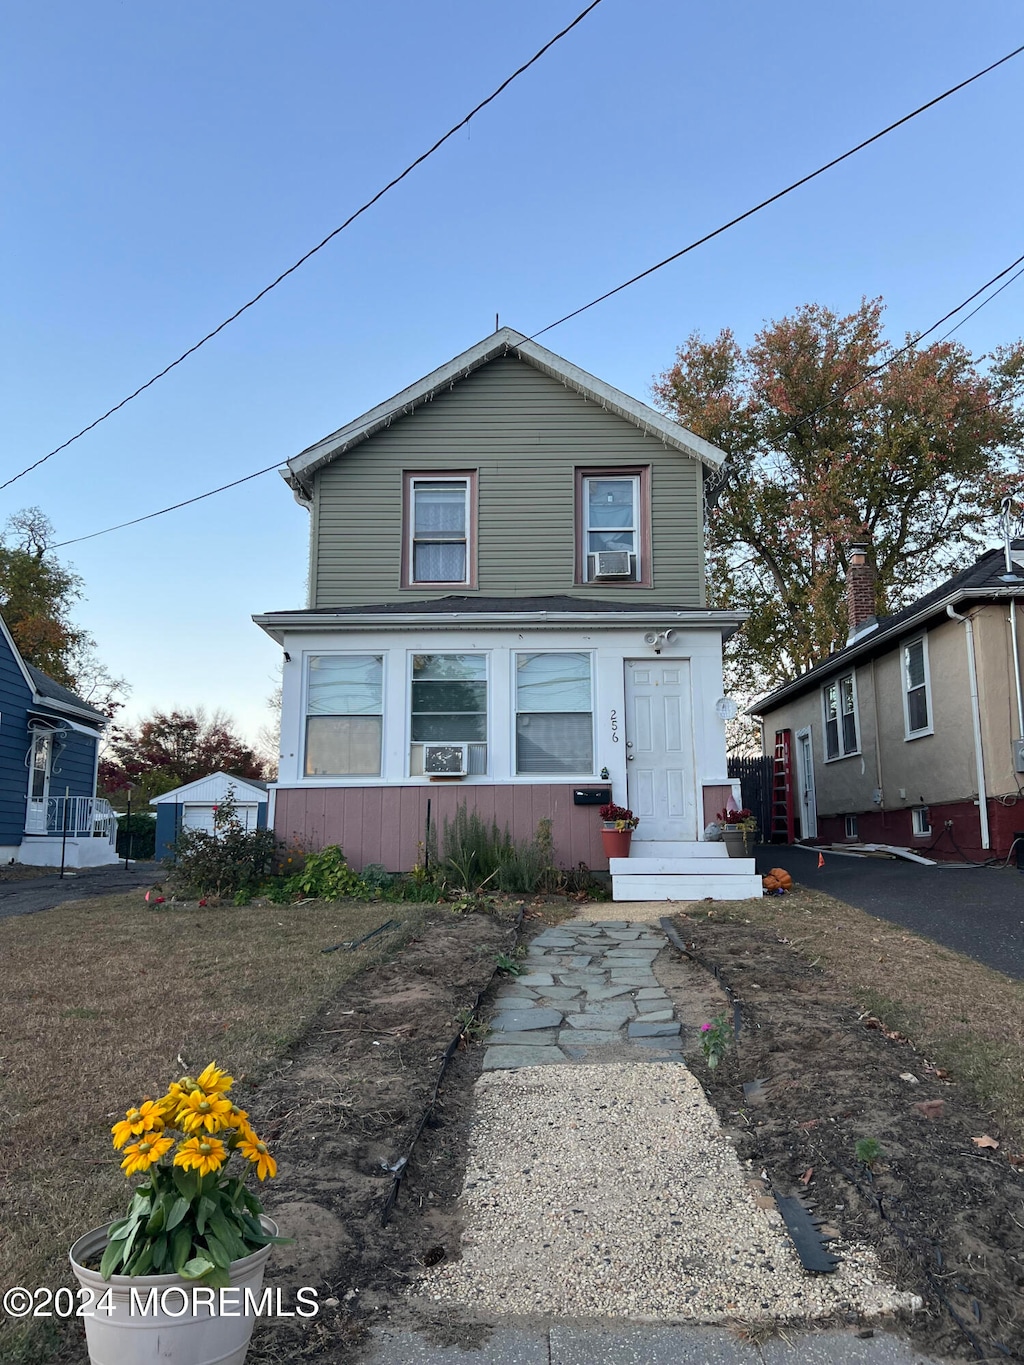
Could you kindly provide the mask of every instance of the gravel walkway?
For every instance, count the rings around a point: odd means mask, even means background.
[[[507,1315],[604,1316],[640,1321],[715,1323],[728,1318],[796,1320],[854,1311],[867,1317],[920,1304],[885,1283],[870,1249],[834,1243],[844,1262],[834,1275],[805,1274],[775,1210],[762,1207],[703,1090],[682,1062],[679,1024],[653,973],[653,960],[667,941],[650,923],[575,920],[543,932],[530,946],[526,974],[503,988],[476,1096],[477,1108],[462,1199],[465,1224],[462,1259],[426,1272],[416,1291],[432,1300]],[[644,1037],[643,1022],[655,1013],[665,1036]]]

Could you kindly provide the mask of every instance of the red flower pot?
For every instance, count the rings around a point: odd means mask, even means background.
[[[629,856],[631,841],[633,833],[633,829],[618,830],[614,828],[602,828],[601,837],[605,855],[609,858],[624,858]]]

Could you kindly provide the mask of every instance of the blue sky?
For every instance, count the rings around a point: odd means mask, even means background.
[[[100,428],[1,494],[0,515],[39,504],[63,541],[149,511],[289,457],[492,331],[495,317],[530,334],[771,193],[1024,41],[1019,5],[912,0],[851,6],[608,0],[429,162],[238,323]],[[0,481],[67,438],[185,349],[340,222],[577,13],[583,0],[353,4],[316,0],[170,5],[54,2],[5,10],[0,76],[5,139],[0,247],[7,265],[0,374]],[[922,329],[1022,252],[1019,148],[1024,55],[800,191],[666,270],[541,339],[556,352],[642,399],[688,333],[730,327],[745,344],[762,323],[812,300],[851,310],[863,295],[885,297],[891,335]],[[249,615],[304,604],[307,520],[276,473],[185,511],[61,551],[87,582],[78,614],[110,667],[133,684],[127,715],[176,704],[226,707],[250,735],[264,722],[278,653]],[[957,333],[975,353],[1021,335],[1022,280]]]

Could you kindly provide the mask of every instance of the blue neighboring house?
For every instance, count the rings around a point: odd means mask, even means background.
[[[107,801],[95,796],[99,753],[108,717],[23,659],[5,622],[0,617],[0,860],[42,866],[91,867],[116,862],[116,819]]]

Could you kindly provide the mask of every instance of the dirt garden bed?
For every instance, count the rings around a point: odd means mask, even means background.
[[[776,1191],[805,1194],[815,1211],[845,1236],[872,1245],[898,1287],[921,1294],[926,1308],[907,1325],[916,1347],[931,1354],[987,1360],[1024,1358],[1024,1157],[1019,1156],[1019,1115],[982,1105],[975,1085],[929,1059],[908,1037],[872,1012],[821,958],[821,931],[799,947],[781,930],[768,902],[744,922],[742,905],[679,916],[673,922],[695,958],[712,969],[740,1006],[742,1024],[737,1047],[714,1073],[697,1070],[740,1155],[767,1172]],[[878,922],[833,901],[813,907],[819,915],[858,915],[876,962],[890,942],[905,945],[908,977],[936,971],[933,950],[945,961],[956,957],[901,932],[885,933]],[[987,973],[996,992],[1005,985],[1024,1004],[1017,985],[959,958],[962,974]],[[791,933],[805,893],[798,892],[783,914]],[[877,1156],[869,1165],[858,1159],[857,1142],[877,1143]],[[1018,1019],[1009,1011],[1001,1030],[1012,1035]],[[742,1087],[760,1079],[761,1096]],[[898,997],[901,983],[892,978],[889,990]]]

